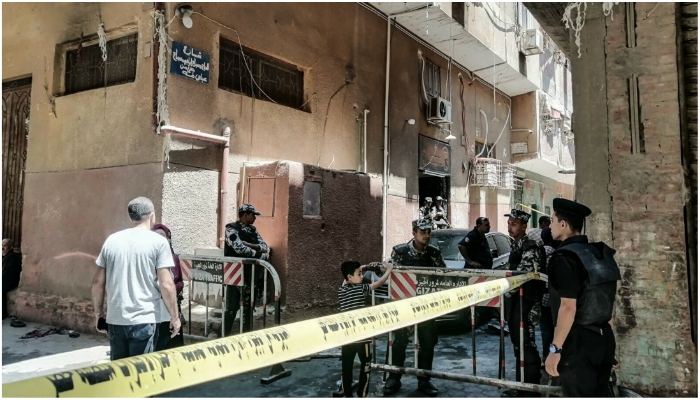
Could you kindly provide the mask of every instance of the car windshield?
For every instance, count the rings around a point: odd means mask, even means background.
[[[464,261],[464,260],[458,249],[458,243],[466,236],[466,232],[457,234],[458,233],[436,235],[431,237],[430,244],[431,244],[439,248],[445,260]]]

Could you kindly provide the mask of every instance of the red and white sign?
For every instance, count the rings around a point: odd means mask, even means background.
[[[181,259],[180,265],[182,274],[183,276],[183,280],[191,281],[192,279],[192,267],[188,260]]]
[[[427,281],[425,279],[428,275],[421,275],[422,279],[418,279],[417,274],[405,272],[395,271],[391,275],[390,297],[395,300],[400,300],[417,296],[417,293],[423,294],[430,293],[456,287],[476,284],[503,278],[495,276],[487,277],[480,276],[456,277],[435,275],[431,275]],[[476,306],[489,307],[500,307],[500,300],[498,296],[493,298],[476,304]],[[446,281],[442,284],[438,283],[442,280]],[[461,280],[461,284],[457,283]]]
[[[391,275],[390,296],[392,299],[399,300],[407,298],[415,297],[416,295],[417,282],[416,275],[412,273],[400,272],[392,272]]]
[[[224,284],[227,285],[239,286],[243,286],[243,267],[242,263],[238,262],[239,263],[226,263],[224,267]]]

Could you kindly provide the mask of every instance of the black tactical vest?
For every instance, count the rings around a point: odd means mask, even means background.
[[[407,244],[402,244],[394,247],[393,249],[399,257],[399,265],[406,266],[434,267],[432,259],[440,256],[440,249],[432,245],[427,245],[425,251],[417,257],[411,255],[410,248],[411,245]]]
[[[227,227],[231,226],[237,231],[239,236],[240,240],[253,244],[259,244],[257,235],[256,234],[256,228],[252,226],[250,227],[253,232],[246,232],[243,228],[243,224],[237,221],[227,225]],[[247,256],[236,253],[234,249],[225,241],[225,249],[224,255],[231,257],[247,257]]]
[[[584,267],[588,274],[588,278],[582,285],[582,291],[576,302],[576,311],[574,324],[583,326],[590,325],[600,325],[606,323],[611,319],[617,287],[617,281],[621,280],[619,268],[613,257],[616,251],[602,242],[596,243],[574,243],[561,247],[552,253],[553,257],[559,254],[575,261],[580,265]],[[550,284],[550,292],[555,300],[552,311],[558,313],[560,299],[557,291]]]
[[[542,273],[546,273],[545,267],[546,265],[546,253],[543,247],[539,245],[534,241],[525,236],[523,237],[522,253],[511,252],[509,256],[509,268],[512,272],[516,270],[522,260],[522,254],[523,253],[534,248],[537,254],[537,258],[538,272]],[[540,302],[546,290],[546,284],[544,281],[536,280],[531,280],[523,285],[523,297],[528,300],[534,302]]]

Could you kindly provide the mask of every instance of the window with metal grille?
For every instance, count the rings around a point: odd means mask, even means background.
[[[243,94],[250,97],[267,101],[271,100],[278,104],[299,109],[304,104],[304,72],[295,66],[272,58],[243,47],[243,55],[240,45],[222,38],[220,46],[219,69],[219,88]]]
[[[134,82],[136,73],[138,46],[138,33],[107,41],[107,61],[102,61],[102,51],[97,43],[87,46],[80,47],[66,52],[65,81],[65,87],[64,94],[70,94],[98,88]]]
[[[424,80],[425,88],[428,97],[439,97],[441,93],[440,67],[426,59],[425,62]]]

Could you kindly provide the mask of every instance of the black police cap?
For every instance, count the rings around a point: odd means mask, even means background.
[[[561,198],[557,198],[553,200],[553,208],[555,212],[560,212],[569,215],[581,218],[586,218],[592,213],[591,209],[584,205],[573,201]]]

